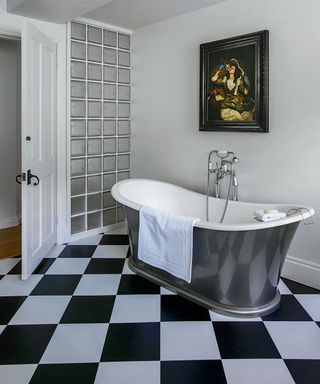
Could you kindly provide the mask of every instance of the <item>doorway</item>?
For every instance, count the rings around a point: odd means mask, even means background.
[[[21,256],[21,189],[20,185],[16,183],[16,175],[21,173],[21,42],[20,37],[4,36],[0,36],[0,172],[1,176],[0,191],[0,259],[18,256]]]

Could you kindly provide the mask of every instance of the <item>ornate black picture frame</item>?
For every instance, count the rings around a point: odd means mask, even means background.
[[[265,132],[269,131],[268,117],[269,111],[268,89],[269,85],[269,51],[268,46],[269,32],[265,30],[258,32],[208,43],[200,44],[200,131]]]

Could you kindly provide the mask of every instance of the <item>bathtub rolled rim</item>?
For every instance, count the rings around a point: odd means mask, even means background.
[[[260,204],[267,208],[279,206],[283,208],[302,208],[306,210],[301,213],[297,213],[278,220],[263,222],[257,221],[250,223],[242,223],[230,224],[218,223],[210,221],[201,220],[196,222],[195,227],[220,231],[246,231],[263,229],[276,227],[306,220],[315,214],[315,210],[311,207],[299,204],[258,203],[254,203],[239,201],[230,201],[230,204],[243,205],[250,205],[254,206]],[[118,182],[112,187],[111,194],[114,199],[121,204],[138,211],[145,206],[123,196],[120,190],[123,185],[134,182],[146,182],[156,184],[167,185],[188,193],[197,196],[205,197],[205,195],[171,183],[151,179],[134,178],[123,180]],[[225,199],[220,199],[218,200],[222,201]]]

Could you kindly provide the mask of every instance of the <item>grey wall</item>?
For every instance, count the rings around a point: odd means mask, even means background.
[[[16,219],[20,209],[20,204],[18,204],[19,190],[15,181],[15,177],[19,169],[19,160],[18,141],[20,137],[21,124],[20,109],[21,98],[20,95],[20,42],[12,40],[0,39],[0,176],[0,224],[6,219]]]
[[[172,182],[201,192],[205,191],[207,156],[209,150],[216,148],[234,150],[239,158],[238,170],[240,200],[268,202],[298,203],[312,206],[320,213],[319,153],[320,149],[319,98],[320,79],[319,74],[320,53],[319,22],[320,3],[316,0],[231,0],[224,3],[137,30],[133,37],[132,83],[133,87],[132,177],[144,177]],[[199,44],[256,31],[270,29],[270,134],[249,133],[199,132]],[[320,227],[319,223],[313,226],[301,226],[290,251],[292,256],[319,263]]]

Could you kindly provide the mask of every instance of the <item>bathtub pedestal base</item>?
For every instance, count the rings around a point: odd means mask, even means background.
[[[190,300],[213,311],[223,315],[236,317],[247,318],[258,317],[265,316],[274,312],[280,307],[281,296],[279,290],[277,289],[273,298],[271,301],[264,305],[256,307],[240,307],[230,306],[208,300],[208,299],[195,293],[174,284],[169,280],[155,274],[138,265],[131,255],[128,260],[129,269],[141,276]]]

